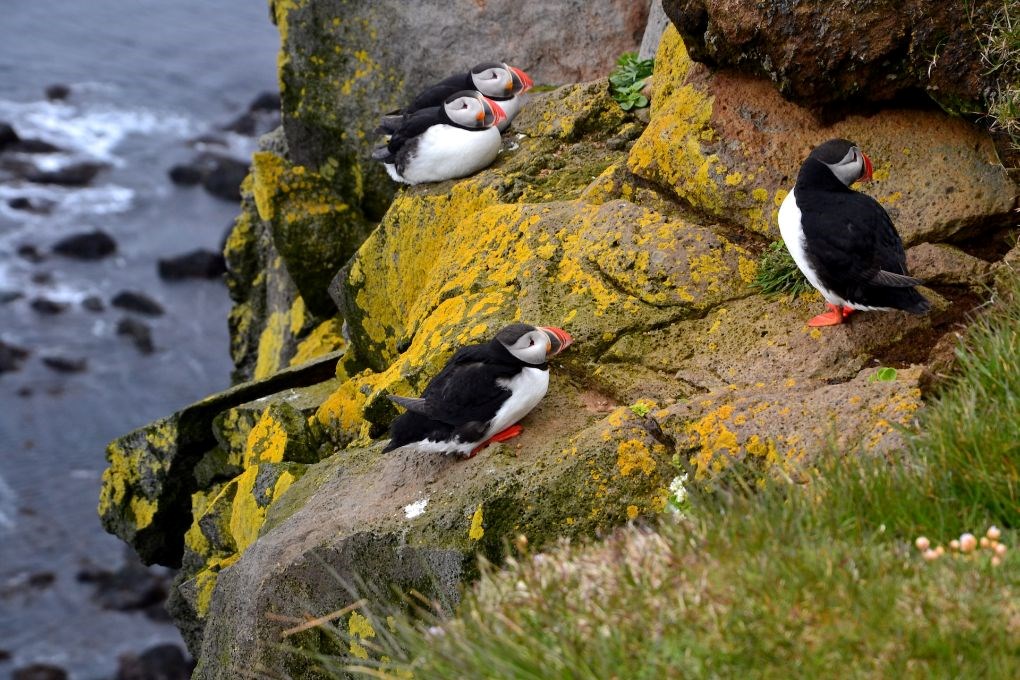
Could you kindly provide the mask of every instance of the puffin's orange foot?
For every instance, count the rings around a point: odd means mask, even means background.
[[[488,441],[490,442],[503,442],[518,436],[523,432],[523,428],[520,424],[515,424],[492,436]]]
[[[851,314],[853,310],[849,308],[845,308],[827,303],[828,312],[816,316],[807,322],[808,327],[817,327],[839,325],[843,323],[845,318]]]
[[[524,428],[517,423],[497,433],[476,447],[468,454],[467,458],[472,458],[487,447],[492,443],[506,441],[520,435]]]

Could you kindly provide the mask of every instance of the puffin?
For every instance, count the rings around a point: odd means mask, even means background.
[[[506,118],[498,123],[497,127],[501,133],[506,130],[523,105],[522,95],[533,86],[533,81],[524,71],[501,62],[484,62],[472,67],[468,72],[458,73],[428,87],[417,95],[411,104],[402,110],[393,112],[383,117],[377,132],[384,134],[391,134],[402,116],[427,108],[441,105],[451,94],[465,90],[475,90],[496,103],[506,112]]]
[[[790,254],[805,277],[824,296],[829,311],[814,317],[807,322],[810,327],[840,325],[855,310],[878,311],[900,310],[919,315],[930,311],[930,302],[914,287],[924,282],[909,275],[903,244],[887,212],[874,198],[849,188],[855,181],[872,179],[873,163],[854,142],[844,139],[831,139],[813,149],[801,166],[794,188],[783,200],[778,215],[781,236]]]
[[[517,423],[539,403],[546,393],[549,382],[549,358],[563,351],[574,341],[564,329],[515,323],[502,328],[490,342],[461,347],[436,377],[432,379],[418,398],[389,395],[390,400],[406,409],[391,425],[389,442],[383,452],[405,449],[472,457],[491,443],[505,441],[519,435],[524,429]]]
[[[507,116],[500,106],[476,91],[459,91],[447,97],[440,106],[426,108],[402,116],[386,143],[373,151],[372,157],[382,162],[391,178],[396,181],[413,185],[428,182],[436,182],[468,176],[488,166],[497,157],[501,144],[501,137],[496,125]]]

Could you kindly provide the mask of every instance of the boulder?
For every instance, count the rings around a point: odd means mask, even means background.
[[[155,350],[152,335],[151,327],[147,324],[133,317],[125,316],[118,320],[116,328],[117,335],[127,337],[142,354],[152,354]]]
[[[1,341],[0,342],[0,374],[19,370],[23,361],[29,356],[30,352],[23,348]]]
[[[85,371],[88,365],[86,358],[77,358],[58,355],[42,356],[42,363],[49,368],[59,373],[80,373]]]
[[[0,120],[0,151],[5,150],[10,145],[20,140],[19,136],[14,129],[13,126],[6,122]]]
[[[67,672],[63,668],[54,665],[41,663],[38,663],[13,670],[11,676],[11,680],[67,680],[68,676]]]
[[[15,210],[19,210],[34,214],[43,215],[51,213],[56,204],[52,201],[46,199],[22,197],[15,197],[7,201],[9,207]]]
[[[194,662],[188,658],[179,646],[171,644],[163,644],[149,648],[140,655],[126,654],[120,657],[116,680],[190,680],[194,667]]]
[[[198,249],[169,258],[159,258],[158,263],[158,273],[161,279],[172,281],[194,278],[214,279],[222,277],[226,272],[226,265],[222,252],[215,252],[204,249]]]
[[[102,163],[87,161],[80,161],[52,170],[44,170],[32,167],[27,169],[24,176],[27,181],[39,184],[50,184],[73,187],[80,187],[87,186],[107,165]],[[20,148],[16,150],[24,150]]]
[[[241,197],[240,192],[241,185],[248,173],[249,163],[243,160],[222,156],[215,156],[203,176],[202,181],[203,188],[215,197],[234,202],[239,202]]]
[[[168,171],[168,175],[171,181],[175,184],[183,186],[193,186],[201,183],[205,174],[203,168],[197,163],[181,164],[175,165]]]
[[[71,89],[67,84],[57,83],[46,86],[45,93],[46,98],[51,101],[61,101],[67,98],[71,94]]]
[[[783,99],[770,82],[732,71],[715,71],[692,61],[674,27],[665,32],[658,54],[650,123],[629,154],[628,167],[633,173],[659,185],[699,211],[769,237],[778,238],[776,217],[780,203],[794,183],[801,163],[813,147],[829,138],[842,137],[856,141],[875,164],[875,182],[858,188],[875,197],[886,208],[906,244],[937,242],[996,230],[1010,222],[1019,190],[998,160],[990,137],[966,122],[935,111],[893,107],[873,115],[854,114],[828,125],[819,121],[807,109]]]
[[[22,244],[17,247],[16,254],[23,259],[34,264],[37,264],[45,260],[45,254],[44,256],[34,244]]]
[[[38,297],[31,300],[30,307],[35,311],[41,314],[48,315],[54,315],[59,314],[67,309],[69,303],[55,301],[45,297]]]
[[[116,242],[109,234],[100,230],[75,234],[64,238],[56,242],[52,248],[53,252],[70,258],[85,260],[94,260],[101,259],[116,252]]]
[[[965,18],[958,7],[935,0],[864,0],[851,4],[812,0],[795,3],[748,4],[726,0],[662,0],[663,7],[688,46],[693,59],[721,68],[732,68],[771,79],[785,97],[807,107],[818,108],[836,104],[857,105],[887,101],[912,91],[925,92],[951,112],[983,111],[982,100],[990,75],[975,37],[975,27],[988,25],[999,3],[983,0],[968,4]]]
[[[969,254],[949,244],[922,243],[909,249],[907,253],[907,266],[912,275],[923,280],[929,285],[935,284],[968,286],[978,288],[987,282],[992,266],[989,262]]]
[[[81,304],[83,308],[90,312],[99,313],[105,311],[105,304],[102,299],[102,298],[96,295],[89,295],[83,299]]]
[[[158,302],[146,294],[133,291],[121,291],[114,296],[111,301],[112,306],[129,311],[148,316],[162,316],[165,312],[163,306]]]

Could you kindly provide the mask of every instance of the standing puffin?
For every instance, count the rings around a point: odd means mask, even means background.
[[[457,453],[470,458],[491,443],[508,440],[520,434],[523,428],[516,424],[537,405],[546,393],[549,381],[548,357],[558,354],[574,341],[563,329],[515,323],[505,327],[488,343],[467,346],[459,349],[439,374],[427,385],[420,398],[389,396],[391,400],[408,410],[393,422],[390,431],[391,439],[383,452],[412,447],[423,452]]]
[[[779,210],[778,220],[782,237],[794,261],[810,283],[827,301],[828,312],[812,318],[807,324],[812,327],[838,325],[855,310],[901,310],[921,315],[929,311],[931,303],[913,287],[923,282],[909,275],[903,244],[887,212],[874,198],[849,188],[855,181],[872,179],[872,163],[856,144],[844,139],[832,139],[816,147],[801,166],[794,189],[786,196]]]
[[[468,176],[486,167],[494,161],[501,145],[501,137],[496,125],[506,116],[501,107],[475,91],[461,91],[448,96],[441,106],[427,108],[402,116],[386,144],[374,150],[372,157],[382,162],[388,173],[394,180],[412,185],[427,182],[435,182]]]
[[[522,107],[522,95],[534,85],[532,79],[523,71],[504,63],[494,62],[486,62],[474,66],[470,71],[453,75],[428,87],[417,95],[409,107],[382,117],[378,132],[392,134],[394,124],[398,123],[402,115],[410,114],[425,108],[439,106],[452,94],[465,90],[476,90],[486,97],[497,102],[506,114],[506,118],[498,123],[498,128],[501,133],[505,131]]]

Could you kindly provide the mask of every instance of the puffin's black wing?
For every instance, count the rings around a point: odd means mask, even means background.
[[[398,154],[409,142],[422,134],[431,127],[444,122],[440,107],[432,107],[404,115],[399,125],[393,125],[390,138],[385,146],[380,146],[373,152],[372,157],[376,160],[393,163]]]
[[[430,107],[442,106],[447,98],[454,93],[464,90],[472,90],[476,89],[471,78],[470,72],[464,72],[449,77],[428,87],[417,95],[411,105],[403,111],[409,113]]]
[[[509,378],[520,371],[520,367],[493,361],[488,345],[475,345],[461,348],[439,374],[431,381],[422,394],[430,418],[454,425],[459,425],[470,422],[490,420],[501,404],[510,396],[510,391],[498,385],[497,380]]]
[[[869,196],[855,192],[826,192],[819,202],[811,200],[816,197],[804,191],[804,197],[798,196],[798,205],[802,213],[802,221],[808,254],[824,278],[835,278],[875,285],[889,285],[881,281],[883,272],[891,273],[890,281],[898,277],[907,278],[906,260],[902,242],[885,210]],[[917,281],[912,279],[907,285],[916,285]]]
[[[909,311],[927,311],[927,301],[912,288],[923,282],[909,275],[903,244],[887,212],[876,200],[865,194],[853,191],[824,192],[824,196],[812,196],[810,192],[805,192],[807,200],[802,201],[798,198],[808,255],[824,283],[847,300],[882,307],[892,307]]]

